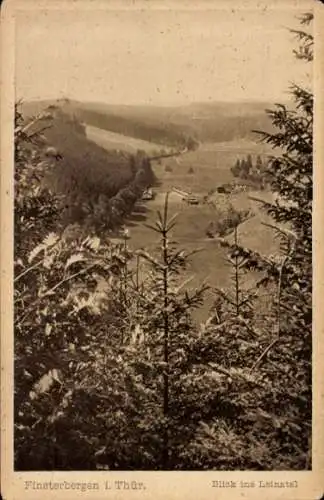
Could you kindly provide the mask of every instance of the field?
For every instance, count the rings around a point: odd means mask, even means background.
[[[259,145],[245,141],[240,143],[212,144],[204,145],[197,151],[186,154],[178,160],[165,160],[159,165],[154,164],[154,171],[161,184],[156,189],[156,196],[154,200],[146,202],[137,208],[127,226],[130,230],[130,246],[136,249],[144,247],[150,251],[157,247],[156,233],[144,226],[143,222],[152,224],[156,219],[158,210],[163,208],[165,197],[165,193],[175,187],[190,191],[200,197],[206,195],[209,190],[219,185],[233,180],[230,168],[236,158],[249,152],[253,155],[264,154],[264,149]],[[209,239],[206,235],[207,224],[215,218],[215,210],[210,205],[201,203],[196,206],[192,206],[183,201],[180,195],[171,192],[169,199],[169,209],[170,215],[178,214],[177,224],[174,229],[172,236],[180,247],[189,252],[199,249],[199,251],[190,258],[189,267],[185,278],[193,277],[188,288],[199,285],[205,280],[213,287],[221,287],[225,288],[231,285],[229,268],[225,260],[226,255],[224,250],[216,240]],[[272,253],[278,250],[278,244],[274,241],[272,231],[261,223],[267,219],[260,209],[259,204],[249,199],[249,194],[264,199],[267,195],[263,192],[244,192],[229,196],[225,196],[226,202],[231,202],[235,208],[239,210],[252,209],[255,216],[241,225],[239,229],[239,237],[242,244],[266,254]],[[200,309],[196,316],[199,321],[207,318],[209,308],[212,304],[214,295],[212,289],[207,295],[204,307]],[[214,199],[216,205],[224,202],[224,195],[215,195]],[[254,278],[251,273],[247,285],[252,285]],[[164,170],[167,164],[172,166],[172,172]],[[194,174],[187,173],[190,167],[194,168]]]
[[[264,146],[251,141],[244,140],[221,143],[205,143],[201,144],[198,150],[187,153],[181,157],[163,161],[161,165],[154,163],[153,166],[157,176],[166,190],[173,187],[177,187],[197,193],[201,193],[205,194],[210,190],[222,184],[233,181],[233,177],[231,173],[230,169],[235,163],[237,159],[250,153],[253,156],[266,154],[267,150]]]
[[[193,287],[200,285],[206,280],[211,287],[227,288],[231,286],[230,268],[226,262],[226,253],[216,240],[210,239],[206,236],[206,229],[208,224],[214,217],[213,209],[206,205],[196,206],[189,206],[176,195],[171,193],[169,200],[170,216],[178,214],[177,223],[172,234],[172,238],[180,248],[188,252],[199,250],[189,258],[189,265],[184,279],[192,278],[188,286]],[[144,248],[150,251],[156,250],[158,245],[155,233],[143,225],[143,222],[151,224],[157,219],[157,211],[162,209],[165,197],[164,193],[160,193],[154,201],[147,202],[144,208],[139,206],[139,211],[135,213],[127,225],[130,230],[130,246],[135,249]],[[261,223],[267,219],[259,214],[240,225],[238,233],[240,241],[243,245],[266,254],[278,252],[278,245],[273,238],[273,232]],[[207,296],[204,306],[195,317],[200,320],[206,319],[208,311],[213,301],[213,293],[211,289]],[[245,208],[249,203],[247,199],[232,198],[233,205],[239,208]],[[255,278],[251,272],[246,286],[251,287]],[[251,207],[255,209],[255,203],[250,202]]]
[[[181,156],[152,162],[154,171],[161,184],[159,191],[166,191],[174,187],[188,191],[204,194],[222,184],[234,181],[230,169],[235,163],[237,159],[250,154],[254,160],[257,155],[264,156],[270,151],[265,145],[248,140],[241,139],[232,141],[213,143],[202,143],[196,151],[192,151]],[[94,127],[86,124],[85,130],[88,139],[108,150],[119,150],[134,153],[139,149],[144,150],[148,155],[152,155],[161,150],[161,145]],[[168,148],[164,147],[165,152],[168,152]]]
[[[160,150],[162,145],[157,144],[147,141],[127,136],[117,133],[109,131],[104,130],[90,125],[86,125],[85,128],[86,134],[88,139],[94,142],[100,146],[108,150],[121,150],[125,151],[129,153],[136,153],[137,150],[142,150],[151,155]]]

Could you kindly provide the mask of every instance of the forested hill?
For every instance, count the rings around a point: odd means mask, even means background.
[[[255,138],[252,129],[271,130],[271,124],[264,110],[274,104],[265,102],[226,102],[196,103],[184,106],[114,105],[99,103],[80,102],[66,99],[55,101],[66,113],[72,113],[82,122],[101,129],[119,133],[128,136],[168,146],[177,147],[182,146],[192,139],[202,142],[218,142],[231,141],[236,139]],[[54,103],[54,100],[24,103],[25,112],[32,113]]]
[[[72,113],[67,113],[64,107],[51,104],[45,107],[32,110],[34,116],[41,113],[41,118],[35,121],[28,129],[28,133],[31,137],[35,133],[41,132],[44,144],[43,155],[46,161],[44,165],[51,163],[51,169],[46,169],[45,182],[58,196],[63,196],[62,215],[66,223],[85,222],[88,217],[100,219],[98,212],[100,206],[103,214],[106,214],[107,223],[113,224],[108,215],[111,203],[125,191],[127,192],[122,209],[116,208],[115,212],[118,219],[115,223],[120,224],[119,216],[121,212],[131,210],[133,204],[142,194],[143,190],[154,182],[154,175],[149,162],[143,154],[132,155],[125,152],[111,150],[107,151],[88,139],[86,135],[84,126]]]

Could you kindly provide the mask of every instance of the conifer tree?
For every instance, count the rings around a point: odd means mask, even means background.
[[[116,317],[112,313],[118,305],[108,289],[116,289],[116,281],[122,281],[124,275],[125,253],[119,245],[115,246],[91,236],[68,237],[59,217],[59,200],[51,191],[42,187],[41,180],[49,165],[42,161],[44,145],[38,132],[30,134],[28,125],[16,106],[15,123],[15,248],[14,271],[14,315],[15,409],[14,460],[16,470],[65,469],[79,469],[95,467],[95,447],[91,439],[93,426],[88,408],[90,389],[100,372],[93,365],[99,362],[100,347],[107,337],[106,325],[110,324],[109,335],[119,341]],[[106,297],[98,293],[97,282],[106,283]],[[77,434],[71,428],[78,428]]]
[[[270,158],[265,172],[275,199],[274,203],[264,204],[265,208],[272,217],[277,225],[276,231],[281,235],[283,248],[285,252],[285,270],[281,279],[282,290],[287,307],[286,313],[293,310],[293,315],[286,314],[288,331],[303,332],[303,341],[310,344],[311,338],[312,310],[311,298],[312,288],[312,211],[313,171],[313,96],[311,91],[294,84],[291,88],[291,92],[295,105],[295,109],[289,110],[283,105],[278,105],[276,109],[267,113],[279,131],[273,134],[260,132],[262,140],[283,153]],[[313,40],[311,33],[292,30],[302,42],[296,54],[299,58],[311,61]],[[301,19],[302,26],[309,25],[312,20],[312,15],[306,13]],[[310,345],[305,352],[310,352]]]
[[[274,292],[273,307],[274,328],[262,333],[259,339],[262,348],[251,366],[251,373],[266,373],[271,384],[267,390],[267,411],[271,408],[273,422],[277,421],[279,431],[274,441],[281,443],[281,448],[286,451],[281,454],[282,467],[300,469],[311,467],[310,449],[312,405],[311,381],[312,345],[312,188],[313,148],[313,96],[311,91],[293,83],[291,93],[295,106],[290,110],[284,105],[278,104],[274,110],[267,110],[268,115],[277,131],[273,133],[258,132],[262,140],[273,147],[277,154],[271,157],[265,169],[267,180],[274,197],[274,202],[262,203],[264,208],[273,219],[273,223],[269,225],[281,242],[281,254],[267,257],[247,248],[240,248],[240,255],[246,258],[245,267],[264,273],[258,286],[271,286],[270,291]],[[294,32],[301,42],[301,48],[295,52],[299,58],[311,61],[313,40],[311,33],[302,30]],[[312,14],[307,14],[301,17],[302,26],[309,26],[312,20]],[[259,402],[259,407],[265,409]]]
[[[243,158],[241,162],[240,177],[243,179],[247,179],[249,171],[249,167],[246,159]]]
[[[246,162],[247,177],[251,173],[253,166],[251,154],[248,154]]]
[[[263,168],[262,160],[260,156],[261,155],[258,155],[256,161],[256,171],[259,175],[262,171],[262,166]]]
[[[162,376],[160,384],[162,399],[162,413],[161,417],[163,422],[161,458],[158,462],[163,469],[169,469],[175,461],[174,434],[181,434],[181,429],[177,429],[174,420],[174,408],[176,404],[177,385],[176,380],[185,375],[182,368],[185,347],[192,328],[192,321],[191,314],[193,309],[201,305],[203,295],[207,286],[203,285],[192,292],[182,291],[184,285],[180,280],[180,273],[185,267],[190,254],[176,248],[170,234],[175,225],[177,214],[169,219],[168,193],[167,193],[163,212],[158,212],[158,219],[155,225],[146,225],[160,236],[161,242],[160,249],[152,255],[143,250],[139,254],[149,265],[151,269],[151,278],[148,286],[146,299],[143,303],[143,314],[142,327],[146,330],[147,345],[149,349],[153,372],[157,370],[158,375],[161,370]]]
[[[237,159],[235,165],[231,167],[231,171],[234,177],[238,177],[240,173],[241,169],[241,163],[240,159]]]

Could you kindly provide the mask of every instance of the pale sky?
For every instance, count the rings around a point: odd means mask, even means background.
[[[67,97],[85,101],[93,101],[117,104],[183,104],[191,102],[212,101],[260,100],[271,101],[287,98],[285,93],[291,81],[301,82],[311,70],[310,64],[295,60],[292,51],[296,43],[287,28],[299,28],[297,16],[310,9],[310,2],[305,0],[286,0],[268,7],[261,1],[248,0],[244,3],[229,0],[225,3],[214,0],[208,4],[210,9],[202,8],[200,2],[185,4],[180,1],[172,1],[173,9],[149,7],[139,8],[142,4],[131,2],[130,7],[117,10],[97,9],[94,1],[92,9],[82,10],[21,11],[17,17],[16,26],[16,97],[26,100]]]

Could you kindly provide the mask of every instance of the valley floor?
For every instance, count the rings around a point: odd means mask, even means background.
[[[216,240],[209,239],[206,234],[207,225],[215,219],[215,209],[209,204],[190,205],[184,201],[180,195],[173,191],[174,187],[191,193],[201,200],[211,190],[224,183],[232,182],[233,178],[230,169],[237,159],[248,154],[265,154],[265,146],[247,140],[239,140],[230,142],[201,144],[198,150],[189,152],[178,157],[170,158],[152,164],[158,183],[154,190],[155,196],[153,200],[138,203],[132,215],[126,223],[130,235],[129,246],[134,249],[144,248],[148,251],[153,251],[157,245],[156,234],[143,224],[154,224],[157,218],[157,210],[163,210],[166,192],[169,192],[169,211],[170,217],[177,213],[178,219],[172,236],[178,246],[188,252],[199,250],[190,259],[185,279],[192,278],[188,286],[195,287],[206,281],[213,287],[228,288],[231,284],[230,270],[225,260],[226,253]],[[241,244],[264,253],[274,253],[278,249],[273,237],[273,232],[261,223],[266,219],[258,203],[249,199],[250,196],[263,198],[270,196],[266,192],[246,192],[229,195],[213,195],[213,201],[217,207],[223,203],[231,203],[236,210],[252,209],[254,217],[240,225],[239,236]],[[118,148],[130,152],[142,149],[150,154],[162,146],[88,126],[86,128],[88,138],[109,150]],[[205,320],[215,296],[212,290],[207,294],[204,306],[197,313],[197,320]],[[255,281],[252,273],[248,279]],[[191,167],[193,172],[189,173]]]

